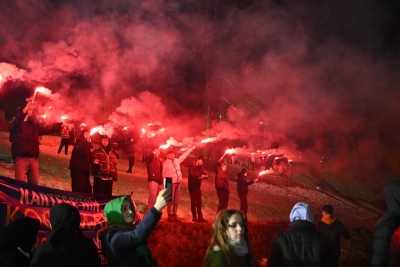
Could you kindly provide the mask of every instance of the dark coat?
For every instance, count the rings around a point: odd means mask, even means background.
[[[143,220],[138,223],[136,229],[132,230],[128,230],[121,227],[115,226],[108,228],[100,235],[103,253],[108,258],[108,267],[143,267],[148,266],[144,261],[143,257],[139,257],[136,249],[141,245],[145,245],[147,238],[148,238],[160,219],[162,214],[153,207],[146,215]]]
[[[25,122],[24,120],[26,115],[21,109],[17,114],[14,121],[12,123],[10,131],[10,141],[12,142],[11,151],[14,161],[16,157],[32,157],[39,158],[39,135],[47,134],[51,131],[46,128],[35,122],[29,120]]]
[[[29,253],[33,247],[35,243],[40,224],[39,220],[27,217],[16,219],[9,224],[4,230],[2,237],[5,243],[0,246],[0,266],[5,267],[28,267],[30,262],[30,258],[23,254],[17,247],[22,248],[20,249],[26,253]]]
[[[384,190],[386,203],[389,211],[379,219],[373,230],[372,234],[371,257],[371,267],[378,266],[398,266],[400,256],[398,252],[400,249],[400,245],[398,240],[393,240],[392,245],[391,242],[392,236],[394,232],[397,232],[400,226],[400,179],[398,179],[390,182],[386,185]],[[390,251],[397,251],[397,253],[390,253]]]
[[[246,176],[241,172],[237,174],[237,191],[238,195],[244,195],[248,193],[248,186],[254,183],[254,181],[248,181]]]
[[[303,220],[296,220],[291,223],[288,229],[278,232],[274,239],[268,259],[267,264],[268,267],[283,267],[281,266],[290,267],[300,266],[307,267],[329,267],[334,266],[334,263],[332,255],[333,246],[331,241],[323,235],[317,232],[313,223]]]
[[[217,190],[226,191],[230,192],[229,185],[229,178],[227,172],[222,171],[222,170],[219,166],[215,179],[215,186]]]
[[[163,164],[159,158],[157,157],[152,153],[148,155],[147,155],[145,159],[147,167],[148,179],[149,183],[151,181],[157,182],[158,184],[162,184],[163,182],[163,178],[162,174],[163,170]]]
[[[100,260],[97,248],[93,242],[93,240],[85,237],[77,237],[75,233],[66,231],[62,235],[62,240],[58,246],[56,247],[49,243],[45,243],[37,247],[33,258],[29,267],[69,267],[73,266],[80,267],[100,267]]]
[[[328,224],[322,221],[319,222],[317,228],[318,231],[326,236],[332,241],[335,255],[338,257],[340,256],[340,237],[342,236],[346,239],[350,239],[351,237],[350,233],[343,223],[339,220],[337,219],[332,222],[332,223]]]
[[[204,171],[202,166],[197,166],[195,161],[194,163],[193,161],[192,165],[189,166],[188,171],[188,185],[189,191],[192,187],[192,189],[196,189],[200,188],[201,184],[201,179],[199,178],[203,175],[207,175],[206,174]]]
[[[92,160],[93,162],[93,157],[91,153],[92,144],[88,142],[87,141],[84,137],[81,137],[76,143],[72,151],[72,154],[70,160],[69,168],[70,170],[75,169],[77,169],[85,173],[90,174],[90,167]]]
[[[92,239],[86,238],[79,227],[81,221],[79,211],[73,206],[65,203],[61,203],[52,207],[50,211],[50,222],[52,226],[52,231],[48,233],[46,243],[42,244],[37,247],[30,265],[30,267],[67,267],[71,266],[82,267],[100,267],[100,260],[97,248]]]

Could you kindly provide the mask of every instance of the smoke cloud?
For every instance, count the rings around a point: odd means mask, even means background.
[[[294,155],[305,155],[314,161],[324,157],[332,170],[352,169],[381,172],[385,171],[393,175],[399,175],[399,106],[397,102],[399,98],[399,8],[395,3],[369,0],[357,4],[344,1],[324,3],[285,0],[271,1],[251,0],[212,2],[192,1],[94,1],[23,0],[15,2],[0,3],[0,105],[10,118],[19,104],[9,105],[12,99],[30,97],[39,85],[52,90],[52,98],[37,94],[35,101],[41,113],[46,113],[56,121],[62,115],[94,125],[141,128],[149,123],[158,123],[165,126],[165,138],[186,144],[196,143],[208,137],[216,137],[219,142],[226,140],[241,140],[228,145],[242,151],[266,150],[280,146]],[[210,109],[208,121],[204,117],[204,111]]]

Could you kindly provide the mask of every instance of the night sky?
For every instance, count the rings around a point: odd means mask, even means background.
[[[0,107],[10,119],[17,107],[25,105],[27,97],[31,96],[37,86],[43,86],[53,91],[51,97],[38,94],[36,101],[39,112],[48,114],[50,120],[56,121],[62,114],[96,125],[129,126],[160,122],[167,126],[169,134],[181,142],[185,137],[214,136],[228,140],[244,139],[249,150],[266,149],[278,143],[297,155],[306,155],[314,160],[324,156],[332,170],[356,169],[394,176],[400,174],[400,125],[400,63],[400,5],[394,1],[365,0],[361,1],[268,1],[264,0],[214,1],[187,0],[183,1],[80,0],[17,0],[0,2]],[[204,109],[210,106],[211,129],[205,132]]]

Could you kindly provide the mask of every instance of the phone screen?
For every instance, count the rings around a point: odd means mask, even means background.
[[[167,190],[172,191],[172,178],[170,177],[165,177],[164,180],[164,188],[169,189]]]
[[[170,177],[165,177],[164,180],[164,188],[165,188],[170,192],[168,193],[172,193],[172,178]]]

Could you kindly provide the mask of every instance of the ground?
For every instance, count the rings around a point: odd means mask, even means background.
[[[261,178],[260,182],[249,187],[248,201],[249,205],[248,217],[250,222],[260,224],[266,221],[288,220],[290,211],[294,204],[301,201],[309,203],[313,210],[316,222],[321,219],[320,208],[326,204],[331,204],[334,208],[334,213],[351,231],[353,238],[349,241],[342,241],[342,258],[344,262],[342,266],[365,266],[368,257],[369,239],[370,233],[377,220],[385,211],[382,203],[383,197],[382,190],[375,190],[362,182],[355,180],[334,178],[304,164],[293,164],[293,175],[290,179],[279,175],[266,175]],[[70,191],[70,173],[68,167],[72,147],[71,145],[69,155],[57,154],[57,150],[60,142],[60,136],[43,136],[40,147],[40,174],[39,183],[43,186]],[[138,153],[132,174],[125,173],[128,168],[126,159],[118,159],[119,180],[113,186],[113,195],[125,195],[133,192],[135,200],[139,203],[143,203],[142,208],[147,204],[148,192],[146,167]],[[202,185],[202,195],[205,219],[212,222],[216,214],[218,201],[214,185],[214,175],[210,172],[210,178],[204,181]],[[13,178],[14,172],[10,151],[9,133],[0,132],[0,175]],[[183,222],[191,222],[190,201],[187,186],[187,179],[184,178],[181,187],[181,197],[178,215]],[[229,202],[229,208],[239,208],[239,199],[236,192],[236,184],[233,176],[230,184],[231,192]],[[183,167],[184,177],[187,177],[187,168]],[[231,167],[230,173],[235,173],[235,167]],[[167,216],[164,211],[162,220],[166,220]],[[255,173],[251,173],[250,177],[254,177]]]

